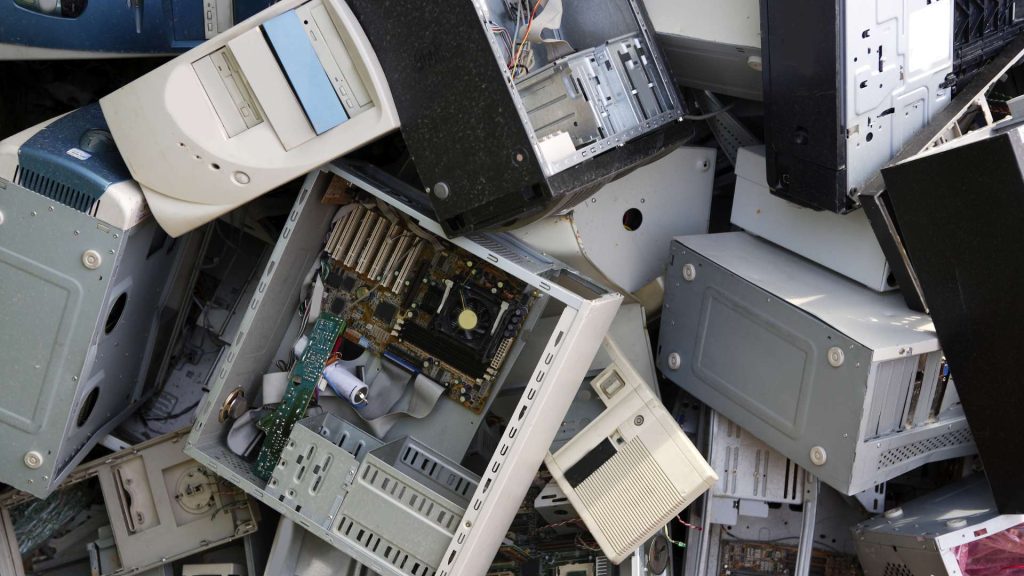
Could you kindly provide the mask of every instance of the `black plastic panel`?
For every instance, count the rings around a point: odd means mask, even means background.
[[[763,0],[761,4],[762,16],[762,43],[767,182],[776,195],[806,206],[834,212],[845,212],[853,207],[846,190],[846,151],[843,121],[842,59],[843,0]]]
[[[426,188],[435,189],[440,182],[447,186],[448,198],[430,197],[439,222],[450,237],[482,229],[492,229],[524,224],[596,189],[597,184],[653,159],[649,155],[679,141],[683,131],[660,129],[652,139],[638,138],[546,179],[511,94],[473,3],[469,0],[350,0],[350,5],[371,42],[389,82],[402,125],[401,130],[417,170]]]
[[[765,98],[765,134],[768,183],[776,195],[805,206],[844,214],[857,206],[853,198],[861,191],[853,191],[848,184],[843,86],[844,28],[843,16],[847,2],[862,2],[866,0],[762,0],[763,87]],[[954,0],[954,78],[949,81],[954,90],[965,86],[973,75],[1024,29],[1024,0]]]
[[[1004,46],[1024,29],[1024,2],[1017,0],[955,0],[954,33],[954,72],[957,77],[958,86],[964,86],[977,71]]]
[[[908,161],[882,170],[884,179],[908,253],[918,277],[997,502],[1000,514],[1024,513],[1024,493],[1020,482],[1024,475],[1024,443],[1020,442],[1020,414],[1024,399],[1018,368],[1024,313],[1024,268],[1020,252],[1024,242],[1024,148],[1017,130]]]

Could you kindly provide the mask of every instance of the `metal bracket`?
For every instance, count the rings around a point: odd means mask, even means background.
[[[819,480],[808,473],[806,478],[804,496],[803,511],[796,565],[793,576],[809,576],[813,549],[819,490]]]

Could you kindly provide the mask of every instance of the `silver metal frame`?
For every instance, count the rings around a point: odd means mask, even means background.
[[[516,419],[510,423],[477,488],[435,575],[439,576],[479,574],[485,573],[520,505],[540,464],[622,301],[622,297],[592,283],[566,267],[535,252],[505,234],[480,233],[448,240],[453,244],[530,284],[543,294],[565,305],[554,331],[515,411]],[[218,422],[217,412],[229,393],[238,385],[253,386],[266,366],[264,362],[278,347],[281,332],[288,323],[288,314],[297,307],[302,280],[319,250],[336,207],[318,203],[329,176],[339,175],[416,220],[424,230],[443,237],[442,227],[426,215],[418,190],[382,184],[371,167],[341,162],[313,171],[306,180],[243,320],[236,341],[220,362],[185,449],[186,453],[287,517],[291,510],[263,490],[264,483],[255,477],[248,464],[229,451],[224,442],[225,425]],[[401,574],[378,559],[352,549],[354,559],[383,574]],[[338,543],[329,532],[300,520],[299,524],[329,542]],[[258,314],[264,301],[274,302],[274,318]]]
[[[655,61],[656,67],[662,76],[661,81],[669,88],[668,95],[673,109],[648,120],[633,128],[580,150],[553,164],[546,161],[539,162],[547,177],[551,176],[580,163],[600,153],[613,148],[644,134],[659,126],[681,120],[684,113],[682,105],[674,89],[675,84],[668,72],[668,66],[657,47],[654,30],[647,27],[646,12],[636,0],[622,0],[637,17],[637,33],[648,49],[647,56]],[[503,58],[503,53],[484,15],[493,10],[488,4],[488,0],[472,0],[477,12],[481,16],[480,23],[492,48],[497,65],[504,74],[512,100],[524,126],[529,127],[528,136],[537,158],[544,159],[545,155],[540,147],[540,143],[529,119],[529,115],[506,63]]]
[[[86,458],[91,448],[147,400],[157,367],[164,361],[159,331],[175,323],[175,318],[159,314],[169,302],[176,274],[184,268],[185,237],[173,249],[148,251],[162,232],[151,217],[123,230],[0,177],[0,211],[3,215],[0,231],[0,283],[7,288],[2,306],[8,315],[0,342],[7,354],[4,359],[18,358],[0,370],[5,380],[0,418],[0,459],[8,464],[0,473],[2,482],[45,498]],[[19,322],[40,326],[27,336]],[[88,254],[95,257],[93,265],[83,263]],[[124,182],[114,185],[130,190],[131,184]],[[104,322],[116,316],[109,329]],[[132,190],[140,203],[142,193]],[[120,304],[122,313],[111,316]]]

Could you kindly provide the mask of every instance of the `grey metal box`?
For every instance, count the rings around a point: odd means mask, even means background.
[[[449,528],[454,532],[438,565],[420,566],[420,573],[441,576],[483,573],[489,565],[535,475],[567,409],[618,308],[621,298],[507,235],[483,233],[449,240],[455,245],[521,279],[549,298],[558,319],[515,410],[516,420],[505,431],[478,485],[468,492],[462,520]],[[241,389],[247,398],[258,398],[263,374],[273,367],[284,342],[290,348],[289,329],[299,305],[304,276],[322,255],[324,240],[338,206],[320,202],[333,176],[338,175],[414,219],[425,232],[443,237],[440,225],[426,216],[430,207],[419,202],[423,194],[383,175],[371,166],[340,161],[313,171],[305,181],[243,319],[237,337],[218,363],[185,451],[235,485],[376,572],[392,576],[409,575],[412,565],[397,567],[386,556],[397,552],[384,546],[375,551],[348,542],[333,531],[311,522],[287,500],[287,493],[272,496],[247,462],[229,450],[226,437],[231,424],[218,418],[223,407]],[[462,457],[481,419],[453,402],[444,401],[426,419],[398,422],[382,440],[393,441],[413,436],[435,453],[434,459]],[[345,489],[335,486],[321,492],[314,504],[331,510]],[[417,546],[417,534],[405,533],[401,545]],[[346,511],[356,505],[350,492],[343,498]],[[417,477],[414,484],[432,490]]]
[[[141,189],[131,176],[110,136],[99,106],[94,103],[0,141],[0,438],[1,481],[42,498],[51,492],[103,437],[146,400],[147,386],[155,381],[180,305],[165,306],[184,258],[186,239],[175,242],[162,231],[150,214]]]
[[[457,529],[479,480],[476,476],[412,438],[408,437],[371,451],[360,468],[335,522],[333,533],[342,540],[368,553],[382,558],[404,574],[426,576],[434,571],[431,567],[440,565],[442,556]]]
[[[300,421],[293,429],[281,455],[281,459],[265,489],[267,495],[292,508],[296,514],[318,526],[329,530],[339,507],[344,499],[361,463],[368,452],[383,445],[380,440],[346,421],[330,413],[323,413]],[[321,497],[321,491],[330,496]]]
[[[928,316],[908,310],[899,295],[877,293],[748,234],[742,232],[675,238],[668,272],[657,364],[669,379],[839,491],[851,495],[931,461],[972,454],[976,449]]]
[[[0,481],[42,498],[54,490],[97,442],[144,402],[150,367],[159,364],[161,346],[157,340],[175,318],[160,314],[179,263],[182,243],[170,241],[152,218],[144,217],[145,206],[137,186],[130,181],[114,185],[122,194],[107,193],[98,203],[116,204],[127,197],[143,215],[142,222],[121,228],[97,218],[94,211],[81,211],[0,178],[0,319],[0,437],[0,460],[8,464],[0,471]]]
[[[859,524],[852,529],[858,556],[866,576],[962,576],[957,557],[958,548],[1024,523],[1024,514],[1000,515],[983,474],[976,474],[889,511],[884,514]]]

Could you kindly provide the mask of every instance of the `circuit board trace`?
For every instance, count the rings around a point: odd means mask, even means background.
[[[269,480],[296,422],[303,418],[314,395],[325,366],[333,352],[336,342],[345,329],[346,322],[341,318],[329,313],[322,313],[317,319],[308,337],[308,342],[301,356],[292,369],[289,378],[289,382],[282,401],[273,411],[259,420],[257,425],[266,435],[255,465],[255,475],[264,480]]]
[[[322,307],[347,320],[344,339],[383,357],[412,374],[423,374],[446,389],[445,396],[476,413],[482,412],[491,393],[491,388],[521,331],[536,294],[526,283],[438,238],[428,238],[417,232],[415,225],[377,207],[358,204],[335,222],[324,248],[325,292]]]

